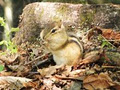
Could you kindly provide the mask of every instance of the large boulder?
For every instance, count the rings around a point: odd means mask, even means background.
[[[13,39],[15,43],[19,45],[26,42],[26,41],[31,42],[33,42],[38,36],[39,38],[40,31],[48,24],[54,21],[57,21],[58,19],[62,20],[63,23],[66,27],[71,26],[71,28],[80,28],[77,30],[82,30],[85,28],[91,28],[91,26],[99,26],[103,28],[107,28],[118,29],[120,30],[120,6],[118,5],[91,5],[75,4],[61,3],[37,2],[38,3],[33,3],[26,6],[24,9],[20,19],[20,23],[19,25],[20,31],[16,33],[15,38]]]

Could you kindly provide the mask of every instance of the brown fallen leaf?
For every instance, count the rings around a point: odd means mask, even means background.
[[[41,76],[45,77],[43,76],[48,76],[52,74],[56,71],[56,68],[52,66],[48,68],[39,69],[38,71],[41,75]]]
[[[6,63],[9,64],[13,62],[18,58],[19,54],[15,53],[14,54],[10,54],[6,52],[2,52],[4,53],[0,53],[0,59],[1,61]]]
[[[11,72],[1,71],[0,73],[0,77],[3,76],[9,76],[13,75],[13,72]]]
[[[99,89],[101,90],[106,89],[112,86],[119,85],[115,83],[114,83],[107,73],[100,73],[102,74],[98,74],[90,75],[86,77],[85,78],[83,82],[84,84],[84,88],[88,89],[89,90],[93,90],[96,89],[94,90]]]
[[[0,78],[0,90],[2,89],[5,90],[19,90],[24,87],[25,87],[25,83],[27,83],[33,80],[25,78],[19,77],[7,76],[3,76],[1,77]]]
[[[64,70],[65,66],[64,65],[56,66],[58,65],[54,66],[49,66],[48,68],[38,69],[38,72],[43,76],[49,76],[57,72],[58,69],[60,69]]]
[[[78,81],[82,82],[83,80],[82,81],[83,77],[81,78],[68,77],[61,76],[59,75],[55,75],[56,78],[64,80],[69,80]]]
[[[120,32],[114,31],[116,30],[108,29],[100,29],[102,30],[102,34],[106,39],[111,40],[120,40]]]
[[[96,27],[92,28],[91,32],[95,31],[95,30],[102,33],[99,33],[107,39],[110,40],[120,41],[120,31],[116,31],[112,29],[107,29],[99,27]]]
[[[93,36],[94,35],[94,31],[95,31],[99,32],[97,33],[100,34],[107,39],[110,40],[120,41],[120,31],[116,31],[112,29],[107,29],[99,27],[94,27],[92,28],[88,31],[86,37],[88,41],[92,35]]]
[[[95,62],[100,59],[100,57],[103,52],[102,50],[98,50],[96,51],[92,51],[88,53],[86,53],[82,61],[80,61],[79,65],[80,63],[80,66],[84,64],[87,64]]]

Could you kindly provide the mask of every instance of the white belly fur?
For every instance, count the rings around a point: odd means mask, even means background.
[[[70,43],[63,48],[59,50],[51,52],[53,53],[54,62],[55,61],[57,65],[65,64],[68,65],[73,65],[80,57],[82,52],[79,50],[81,50],[79,46],[74,42]]]

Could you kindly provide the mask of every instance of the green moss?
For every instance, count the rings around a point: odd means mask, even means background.
[[[86,11],[80,14],[80,25],[83,26],[88,26],[92,24],[90,23],[92,23],[94,19],[95,11]]]
[[[61,13],[59,14],[63,14],[67,13],[68,9],[68,6],[66,5],[61,5],[57,10],[57,12]]]
[[[107,51],[106,53],[107,57],[111,60],[111,64],[114,65],[120,65],[120,53],[118,52],[113,52]]]
[[[41,12],[38,19],[40,20],[44,13],[44,9],[42,8]]]
[[[52,21],[54,21],[58,22],[62,19],[58,16],[54,16],[52,19]]]
[[[30,10],[29,12],[30,16],[32,14],[34,14],[35,8],[30,8],[32,9],[28,9]]]
[[[56,9],[56,13],[57,12],[60,14],[50,18],[52,18],[52,21],[57,21],[58,23],[61,19],[61,17],[59,16],[63,15],[61,16],[67,15],[68,10],[69,10],[67,5],[61,5]]]

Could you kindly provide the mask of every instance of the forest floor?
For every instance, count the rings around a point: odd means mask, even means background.
[[[79,62],[76,66],[57,66],[53,61],[53,59],[51,53],[45,53],[44,51],[44,47],[42,46],[42,42],[39,43],[41,43],[41,47],[34,46],[37,44],[29,45],[26,47],[28,48],[23,48],[25,45],[18,47],[18,51],[17,53],[9,54],[11,53],[1,51],[0,59],[0,63],[5,66],[4,67],[4,68],[5,69],[0,72],[0,90],[106,90],[104,89],[111,90],[120,90],[120,32],[110,29],[103,29],[99,27],[95,27],[86,32],[85,38],[83,38],[84,51],[83,60]]]

